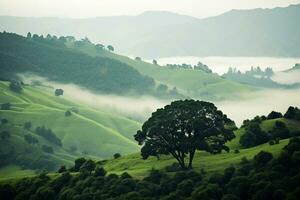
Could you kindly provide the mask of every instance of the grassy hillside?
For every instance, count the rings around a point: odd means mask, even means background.
[[[228,167],[232,165],[237,165],[241,160],[244,156],[248,159],[252,159],[257,153],[263,150],[270,152],[274,155],[278,155],[283,147],[287,144],[289,139],[281,140],[279,144],[275,145],[264,144],[251,148],[243,149],[239,143],[240,136],[245,132],[244,127],[235,131],[236,138],[226,144],[232,150],[228,153],[223,153],[215,155],[210,154],[206,152],[197,152],[195,156],[194,164],[194,168],[199,171],[200,169],[204,169],[208,173],[212,172],[221,171]],[[109,160],[105,162],[104,167],[107,170],[112,173],[120,174],[125,171],[135,176],[139,177],[143,177],[147,175],[152,168],[157,169],[163,169],[168,166],[172,164],[178,162],[170,156],[162,156],[159,161],[156,157],[151,157],[146,160],[142,160],[140,153],[130,155],[121,157],[120,159]],[[292,120],[282,119],[279,121],[282,121],[286,124],[290,131],[300,130],[300,123]],[[262,122],[261,127],[265,131],[271,130],[275,125],[275,121],[279,119],[273,119],[271,120],[266,120]],[[235,153],[234,150],[239,149],[240,153]]]
[[[23,152],[29,146],[24,140],[24,134],[29,134],[37,137],[41,144],[46,144],[55,147],[53,156],[56,160],[55,163],[59,163],[59,160],[65,160],[59,165],[71,163],[76,158],[82,156],[91,156],[98,159],[110,157],[117,152],[123,154],[132,153],[138,151],[139,147],[133,140],[132,136],[141,125],[137,122],[124,117],[99,111],[66,99],[62,96],[58,97],[48,88],[25,85],[21,94],[9,90],[8,82],[0,82],[0,104],[9,102],[12,105],[10,110],[0,110],[0,119],[8,119],[8,123],[0,125],[0,131],[8,131],[11,135],[11,140],[18,152]],[[56,147],[46,141],[35,133],[35,128],[43,125],[51,129],[62,142],[62,148]],[[75,107],[79,113],[72,112],[71,116],[65,116],[65,111]],[[32,127],[29,131],[23,129],[24,122],[32,122]],[[73,151],[69,150],[73,147]]]
[[[162,83],[168,86],[169,89],[176,87],[181,94],[192,97],[211,100],[233,99],[240,98],[243,93],[244,93],[259,89],[250,86],[246,86],[242,84],[225,79],[221,77],[216,74],[207,73],[203,71],[199,70],[181,69],[172,69],[167,67],[154,65],[143,61],[137,61],[125,56],[120,55],[112,53],[108,51],[101,51],[97,50],[95,46],[91,43],[87,43],[79,47],[75,47],[72,42],[68,42],[67,45],[70,48],[76,49],[89,55],[94,56],[110,58],[123,62],[139,71],[142,75],[148,76],[154,79],[157,84]]]

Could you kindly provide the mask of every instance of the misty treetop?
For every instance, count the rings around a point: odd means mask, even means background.
[[[233,131],[235,124],[213,104],[208,102],[191,100],[175,101],[161,109],[158,109],[143,125],[141,131],[140,129],[134,137],[137,142],[143,146],[141,150],[142,157],[146,159],[150,156],[157,156],[161,154],[171,154],[178,162],[183,169],[187,168],[192,168],[192,164],[196,149],[197,150],[203,150],[212,153],[219,153],[223,150],[229,151],[229,148],[224,144],[235,137]],[[185,160],[186,154],[189,157],[188,166],[186,166]]]
[[[105,93],[125,94],[130,93],[136,93],[141,94],[154,92],[155,88],[155,84],[153,79],[142,75],[136,70],[124,63],[109,58],[97,57],[92,57],[67,48],[64,43],[67,38],[48,37],[44,38],[35,34],[31,37],[23,37],[13,33],[0,33],[0,65],[1,79],[6,80],[15,78],[17,73],[31,72],[48,78],[53,81],[58,81],[64,83],[73,83],[98,92]]]

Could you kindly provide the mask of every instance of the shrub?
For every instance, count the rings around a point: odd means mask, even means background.
[[[97,177],[104,177],[106,174],[106,172],[104,168],[102,167],[97,167],[95,170],[94,175]]]
[[[18,93],[21,93],[23,89],[22,86],[23,85],[19,82],[14,80],[10,82],[9,86],[10,90]]]
[[[236,154],[240,153],[239,149],[235,149],[234,152]]]
[[[60,167],[58,171],[58,173],[62,173],[67,171],[66,166],[65,167],[64,165]]]
[[[11,108],[11,104],[9,103],[4,103],[2,104],[1,105],[1,110],[10,110]]]
[[[59,96],[63,95],[64,92],[63,89],[56,89],[55,92],[55,96]]]
[[[274,145],[275,143],[275,141],[274,140],[270,140],[269,143],[269,145]]]
[[[26,130],[30,130],[32,126],[31,122],[25,122],[23,128]]]
[[[65,116],[68,117],[72,115],[71,111],[69,110],[68,109],[65,113]]]
[[[121,157],[121,154],[120,153],[116,153],[113,155],[114,159],[116,159]]]

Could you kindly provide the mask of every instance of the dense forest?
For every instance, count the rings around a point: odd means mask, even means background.
[[[95,163],[94,161],[81,158],[76,160],[74,166],[68,170],[63,166],[59,171],[60,175],[52,177],[46,173],[42,173],[38,176],[33,178],[25,178],[14,183],[8,184],[2,184],[0,187],[0,197],[7,200],[14,199],[28,199],[41,200],[45,199],[49,200],[54,199],[63,200],[72,199],[81,200],[112,199],[121,200],[136,200],[140,199],[147,200],[161,199],[168,200],[180,200],[187,199],[194,200],[198,199],[223,200],[239,200],[254,199],[284,200],[282,199],[296,200],[300,198],[300,187],[299,189],[300,176],[299,172],[300,168],[300,139],[296,137],[291,139],[288,144],[283,148],[279,157],[275,158],[271,153],[264,151],[259,152],[252,160],[242,159],[238,167],[231,167],[227,168],[221,173],[215,173],[209,174],[204,171],[198,171],[192,170],[173,172],[172,174],[156,170],[152,170],[148,176],[141,179],[132,178],[126,171],[122,175],[109,174],[101,167],[101,163]]]
[[[4,32],[0,34],[0,77],[2,80],[15,79],[18,73],[30,72],[40,76],[48,78],[49,80],[64,83],[73,83],[91,90],[102,93],[124,94],[133,93],[144,94],[146,93],[151,94],[155,93],[155,84],[154,79],[141,75],[138,71],[127,65],[119,61],[107,58],[93,57],[68,49],[65,45],[67,38],[63,37],[58,38],[54,36],[45,37],[41,36],[28,34],[27,38],[14,34]]]

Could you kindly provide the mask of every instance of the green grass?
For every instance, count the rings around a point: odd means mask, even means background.
[[[89,155],[101,158],[111,157],[114,153],[118,152],[122,154],[126,154],[138,151],[139,147],[133,140],[133,134],[141,127],[140,123],[121,116],[99,111],[66,99],[63,97],[57,97],[44,88],[26,86],[21,94],[14,93],[8,89],[8,82],[0,82],[0,90],[2,91],[0,95],[0,103],[9,102],[13,105],[11,110],[1,110],[0,113],[1,118],[6,118],[13,124],[21,127],[24,123],[28,121],[32,122],[33,126],[32,130],[38,126],[44,125],[52,129],[62,141],[64,149],[68,149],[72,146],[76,146],[78,150],[79,155],[84,151],[88,152]],[[76,107],[79,111],[79,114],[73,113],[69,118],[64,115],[65,111],[72,107]]]
[[[118,60],[129,65],[137,70],[142,74],[151,77],[155,79],[156,83],[162,83],[167,85],[171,89],[175,86],[179,91],[179,92],[187,96],[198,98],[219,100],[226,99],[231,99],[242,98],[242,94],[259,89],[254,87],[244,85],[239,83],[224,79],[216,74],[210,74],[199,70],[179,69],[172,69],[162,66],[158,66],[142,61],[136,61],[128,57],[112,53],[104,50],[99,52],[95,48],[92,44],[85,44],[79,48],[74,46],[70,41],[67,45],[70,48],[76,49],[91,56],[95,56],[106,57]]]
[[[7,166],[0,168],[0,182],[3,181],[15,179],[25,178],[26,177],[30,177],[36,175],[35,171],[26,169],[27,170],[22,169],[20,166],[16,165],[7,165]]]
[[[194,163],[194,169],[199,171],[203,168],[208,173],[220,171],[224,170],[226,167],[233,166],[239,164],[242,158],[245,157],[248,159],[252,159],[256,154],[262,150],[271,152],[274,156],[278,155],[283,147],[288,143],[288,139],[284,140],[281,140],[279,144],[275,145],[264,144],[253,148],[245,149],[241,149],[240,153],[236,154],[232,151],[229,153],[223,153],[215,155],[210,154],[205,152],[197,152],[195,156]],[[113,173],[120,174],[126,171],[130,174],[136,177],[144,177],[148,174],[151,169],[163,169],[171,164],[176,162],[176,160],[170,156],[162,156],[159,161],[156,158],[152,157],[146,160],[141,159],[141,155],[137,153],[112,160],[108,160],[104,165],[104,167],[108,172]]]

